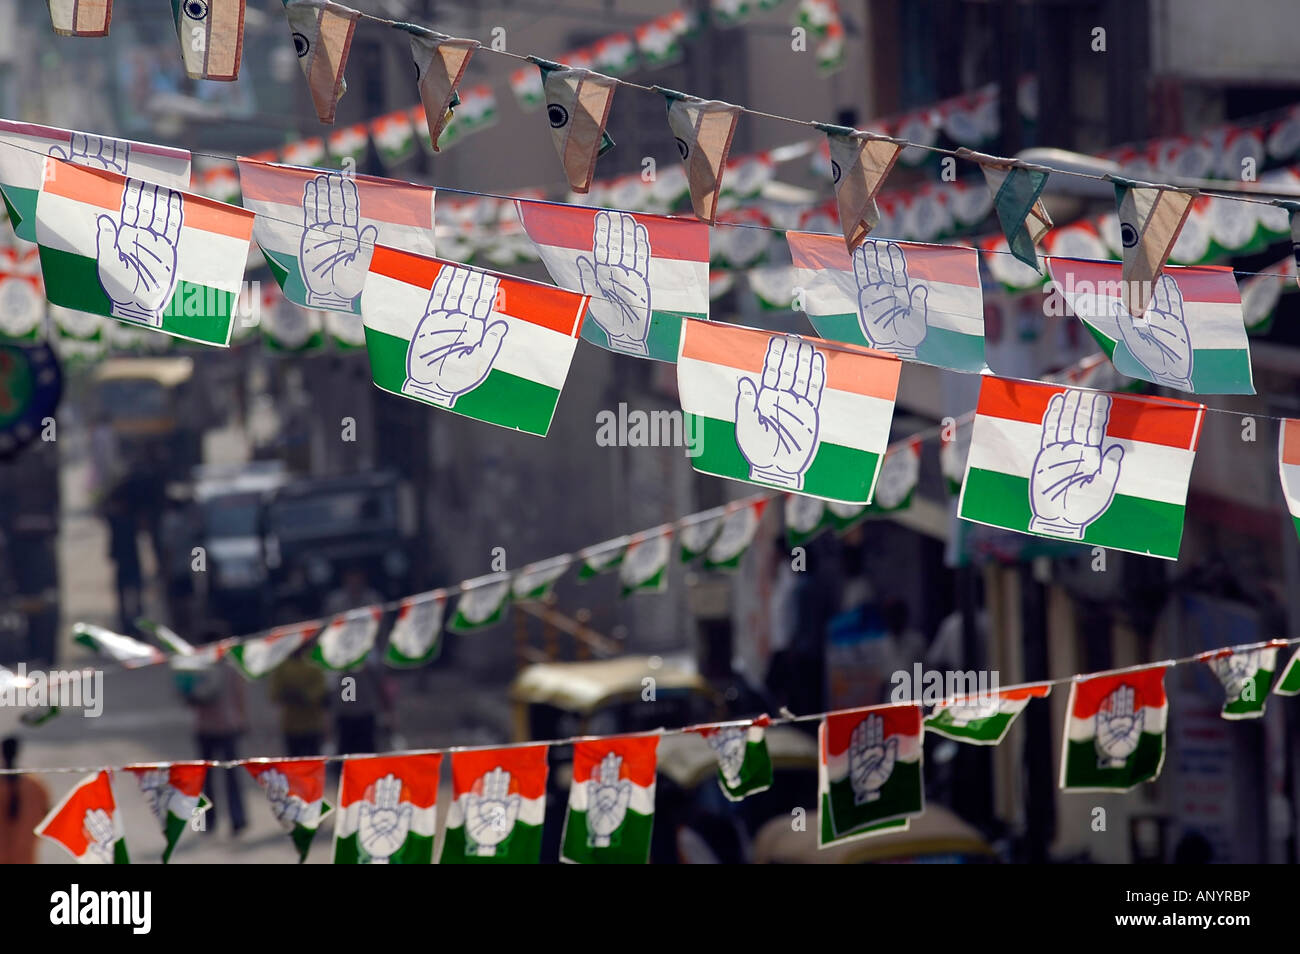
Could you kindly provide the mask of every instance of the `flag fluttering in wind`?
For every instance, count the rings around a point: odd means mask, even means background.
[[[586,194],[590,188],[597,158],[613,148],[614,143],[605,130],[617,83],[609,77],[583,69],[570,69],[558,63],[530,57],[541,72],[547,107],[547,116],[555,144],[571,188],[575,193]]]
[[[447,827],[440,858],[441,864],[537,864],[540,860],[548,775],[547,746],[539,745],[489,750],[454,751],[451,755],[454,800],[447,815]]]
[[[1300,537],[1300,419],[1284,419],[1280,422],[1278,452],[1279,472],[1283,494],[1298,537]]]
[[[678,366],[678,383],[681,405],[697,438],[697,454],[690,461],[699,472],[849,503],[870,503],[889,434],[901,363],[890,355],[828,342],[711,322],[687,321],[683,334]]]
[[[181,835],[200,815],[211,807],[211,802],[202,794],[208,766],[201,763],[178,763],[169,765],[148,765],[128,766],[127,770],[134,775],[167,843],[161,858],[164,864],[168,862]]]
[[[278,761],[260,761],[243,764],[246,769],[264,791],[275,819],[290,836],[299,854],[299,863],[305,861],[318,827],[333,808],[323,799],[326,777],[326,763],[324,759],[298,759]]]
[[[708,569],[736,570],[755,537],[768,501],[764,499],[739,506],[729,505],[729,510],[723,518],[716,536],[705,551],[704,567]]]
[[[385,661],[388,665],[399,668],[407,668],[421,666],[435,659],[441,650],[442,623],[446,597],[440,590],[406,598],[402,602],[392,629],[389,633]]]
[[[649,860],[655,801],[658,735],[614,737],[579,741],[573,747],[572,781],[561,843],[561,862],[589,864],[646,864]]]
[[[1003,230],[1010,252],[1023,263],[1041,272],[1035,247],[1054,225],[1041,199],[1049,174],[1047,169],[1025,167],[964,148],[957,149],[958,155],[978,163],[985,177],[993,202],[993,206]]]
[[[1018,715],[1025,709],[1031,699],[1048,697],[1052,686],[1048,683],[990,692],[986,695],[965,696],[941,701],[925,720],[925,729],[958,741],[982,745],[996,745],[1003,739]]]
[[[555,584],[567,571],[572,564],[573,558],[567,554],[554,558],[527,565],[516,574],[511,584],[511,595],[514,599],[527,600],[543,600],[551,593]]]
[[[172,0],[179,42],[187,76],[192,79],[220,81],[233,81],[238,78],[242,56],[243,32],[246,0]]]
[[[115,803],[108,771],[101,771],[83,779],[65,796],[35,828],[35,834],[55,842],[69,852],[77,862],[84,864],[128,864],[129,860],[120,816]]]
[[[1275,641],[1265,646],[1235,651],[1229,649],[1209,651],[1200,656],[1224,687],[1225,699],[1221,714],[1224,719],[1237,720],[1263,717],[1274,673],[1277,669],[1277,657],[1280,648],[1288,644],[1284,641]]]
[[[1164,685],[1166,666],[1161,665],[1140,669],[1077,678],[1072,682],[1067,710],[1060,779],[1060,789],[1074,791],[1126,791],[1158,777],[1165,757],[1165,737],[1168,709]]]
[[[718,784],[724,795],[729,801],[741,801],[748,796],[766,791],[773,783],[773,767],[764,732],[771,721],[767,716],[763,716],[746,725],[733,725],[692,729],[707,743],[718,762]]]
[[[133,668],[155,664],[163,660],[163,654],[153,647],[132,637],[116,633],[98,625],[83,623],[76,623],[73,628],[74,641],[103,655],[128,668]]]
[[[36,206],[36,230],[47,297],[55,305],[115,319],[130,325],[205,344],[223,347],[229,344],[236,300],[241,290],[253,225],[253,212],[102,169],[91,169],[47,156],[47,170]]]
[[[63,36],[88,37],[103,37],[109,35],[113,0],[47,0],[53,28],[56,34]]]
[[[839,218],[847,251],[852,254],[879,222],[879,211],[875,198],[903,148],[902,144],[887,138],[850,128],[818,124],[819,128],[826,134],[830,152],[832,179],[836,196]]]
[[[374,251],[361,303],[373,381],[380,389],[469,417],[541,436],[546,435],[572,360],[588,297],[553,287],[380,246]]]
[[[277,667],[313,638],[320,629],[315,622],[281,627],[262,637],[245,640],[231,649],[229,656],[243,675],[250,679],[260,678]]]
[[[436,803],[442,754],[423,754],[399,756],[357,757],[346,759],[342,768],[335,825],[333,860],[335,864],[432,864],[436,827]]]
[[[671,558],[673,533],[671,527],[661,527],[634,536],[629,544],[619,568],[622,595],[626,596],[634,592],[662,592],[667,586],[667,567]]]
[[[693,208],[697,217],[708,224],[715,222],[723,175],[741,108],[718,101],[706,101],[677,92],[655,87],[667,100],[669,121],[688,179]]]
[[[503,619],[511,591],[511,582],[509,573],[497,573],[465,581],[453,615],[448,624],[448,629],[460,633],[483,629],[497,624]]]
[[[1287,665],[1273,687],[1273,693],[1282,696],[1294,696],[1300,694],[1300,649],[1297,649],[1290,659]]]
[[[1205,411],[1203,405],[1168,399],[1132,396],[1031,382],[1014,381],[986,375],[982,383],[959,505],[961,518],[1014,531],[1177,560],[1181,540],[1188,487]]]
[[[924,813],[924,790],[922,774],[923,733],[921,706],[905,704],[853,710],[829,714],[822,721],[819,733],[819,848],[868,836],[885,823],[900,822]]]
[[[312,653],[313,660],[325,668],[338,671],[348,671],[358,668],[366,661],[373,647],[383,615],[381,608],[376,605],[353,610],[337,616],[322,630]]]
[[[410,46],[417,73],[417,82],[427,124],[430,145],[435,152],[439,151],[438,141],[442,131],[451,117],[453,107],[456,103],[457,91],[471,57],[480,45],[477,41],[452,37],[413,25],[402,24],[401,28],[411,33]]]
[[[1191,208],[1196,193],[1148,185],[1111,176],[1115,188],[1122,248],[1122,303],[1133,317],[1142,317],[1151,301],[1156,281],[1162,272]]]
[[[607,541],[584,548],[576,554],[580,562],[578,576],[579,582],[585,582],[600,574],[611,571],[620,565],[630,542],[630,537],[625,536],[613,540]]]
[[[1152,287],[1149,306],[1139,318],[1130,313],[1121,297],[1126,286],[1119,263],[1052,257],[1047,260],[1052,279],[1070,311],[1081,319],[1121,375],[1192,393],[1255,394],[1249,342],[1244,322],[1239,288],[1231,268],[1211,266],[1172,266],[1165,268]]]
[[[319,120],[326,124],[333,124],[339,100],[347,89],[344,73],[357,21],[362,15],[357,11],[329,0],[283,0],[298,60],[308,83]]]

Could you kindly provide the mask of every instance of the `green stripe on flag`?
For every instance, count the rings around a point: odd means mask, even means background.
[[[1116,495],[1107,510],[1087,528],[1081,540],[1071,542],[1176,558],[1179,552],[1185,508],[1178,505],[1135,497]],[[967,474],[960,516],[965,519],[1026,533],[1032,517],[1029,500],[1029,481],[1025,478],[970,467]]]
[[[653,815],[643,815],[629,809],[621,826],[610,835],[610,845],[606,847],[592,847],[588,842],[586,812],[569,809],[567,817],[562,848],[562,858],[568,861],[586,864],[646,864],[648,860],[654,819]]]
[[[976,370],[985,366],[984,340],[981,336],[963,334],[949,329],[930,326],[926,331],[925,337],[918,347],[916,361],[940,366]],[[858,314],[808,316],[818,336],[828,340],[868,347],[874,347],[862,332]]]
[[[542,832],[542,827],[523,824],[517,821],[508,836],[499,844],[495,846],[495,854],[489,855],[467,854],[465,831],[463,824],[447,828],[440,858],[440,864],[540,864]]]
[[[542,436],[546,434],[561,392],[544,385],[503,371],[491,370],[482,384],[457,399],[454,407],[443,409],[461,415]],[[383,390],[415,400],[421,399],[400,393],[407,376],[407,356],[409,344],[406,340],[366,327],[365,334],[374,383]]]
[[[1064,788],[1126,790],[1154,778],[1160,770],[1164,751],[1164,738],[1162,734],[1142,732],[1136,749],[1121,768],[1099,768],[1096,745],[1092,739],[1068,741]]]
[[[35,217],[39,190],[3,185],[0,189],[9,218],[16,235],[20,238],[30,242],[36,242],[36,232]]]
[[[951,711],[942,710],[925,721],[926,730],[957,740],[973,742],[979,744],[993,744],[1001,740],[1017,713],[1000,712],[983,719],[978,719],[959,725],[955,723]]]
[[[402,845],[387,861],[391,864],[432,864],[434,837],[409,833]],[[333,864],[363,864],[363,857],[368,858],[359,846],[359,837],[356,833],[335,840]]]
[[[673,363],[677,362],[683,316],[707,320],[707,313],[700,314],[652,310],[646,342],[648,358]],[[610,346],[606,332],[589,312],[582,326],[581,338],[615,353],[627,353]]]
[[[923,808],[921,764],[917,762],[896,762],[892,772],[879,791],[879,799],[858,804],[849,777],[829,784],[829,793],[823,793],[821,804],[822,843],[827,843],[861,833],[866,828],[882,821],[919,813]]]

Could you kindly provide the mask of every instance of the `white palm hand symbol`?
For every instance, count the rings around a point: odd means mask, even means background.
[[[468,836],[466,847],[466,853],[480,856],[494,856],[499,845],[511,834],[518,817],[522,802],[520,795],[510,793],[511,774],[498,766],[480,778],[480,790],[467,793],[465,797],[465,823]]]
[[[601,762],[597,773],[586,782],[588,801],[587,821],[589,842],[592,847],[610,847],[612,834],[624,823],[632,792],[631,781],[619,777],[623,759],[610,751]]]
[[[592,257],[578,256],[577,265],[582,292],[592,297],[589,306],[592,317],[605,332],[612,350],[641,355],[648,354],[647,338],[650,325],[651,299],[648,281],[651,254],[647,229],[625,212],[599,211],[595,217]]]
[[[386,864],[406,840],[410,827],[413,809],[412,805],[401,801],[402,779],[390,774],[375,781],[366,800],[361,802],[359,809],[358,828],[358,840],[373,864]]]
[[[1247,685],[1261,668],[1261,657],[1259,651],[1249,651],[1215,659],[1211,662],[1214,670],[1224,686],[1229,701],[1239,700]]]
[[[112,317],[157,328],[163,325],[163,316],[177,287],[178,248],[183,222],[183,198],[180,192],[128,178],[123,191],[119,216],[100,215],[97,220],[96,254],[99,282],[110,301]]]
[[[86,810],[83,822],[83,829],[88,841],[86,859],[92,863],[111,864],[115,861],[115,844],[117,837],[111,817],[104,809]]]
[[[1043,418],[1041,447],[1032,467],[1029,492],[1032,517],[1029,527],[1030,532],[1081,540],[1089,525],[1101,516],[1111,504],[1120,475],[1124,449],[1118,443],[1102,449],[1111,407],[1111,397],[1103,393],[1068,390],[1052,397]]]
[[[434,282],[425,315],[415,329],[407,356],[407,379],[402,389],[404,393],[423,398],[439,406],[451,408],[460,396],[474,389],[485,380],[500,351],[510,325],[504,320],[489,321],[498,296],[499,278],[476,270],[443,266]]]
[[[1128,757],[1135,751],[1139,743],[1144,723],[1142,712],[1134,709],[1135,689],[1126,685],[1121,685],[1104,700],[1096,715],[1096,727],[1095,744],[1098,754],[1098,767],[1103,768],[1120,768],[1124,766]]]
[[[799,490],[818,448],[819,412],[825,380],[825,357],[809,343],[776,335],[769,340],[762,377],[758,386],[748,377],[741,378],[737,385],[735,428],[737,446],[750,465],[750,479]]]
[[[304,799],[290,793],[289,777],[277,770],[273,769],[262,773],[259,779],[263,784],[273,815],[283,828],[292,830],[294,826],[305,814],[306,806]]]
[[[878,800],[881,796],[880,790],[892,773],[897,758],[898,740],[893,737],[884,742],[884,721],[879,715],[869,715],[855,727],[850,738],[850,780],[856,805]]]
[[[862,332],[871,346],[907,358],[914,358],[927,333],[928,289],[924,284],[909,285],[906,258],[900,246],[895,243],[865,242],[853,252],[854,272],[859,291],[858,296],[859,321]]]
[[[129,171],[129,154],[130,148],[128,143],[88,134],[73,132],[67,149],[57,146],[50,149],[48,154],[56,158],[82,166],[116,172],[126,176]]]
[[[1111,313],[1119,328],[1122,340],[1135,359],[1146,369],[1157,384],[1185,391],[1192,391],[1193,352],[1184,313],[1184,301],[1178,285],[1170,275],[1162,274],[1155,284],[1150,305],[1142,317],[1134,317],[1121,301],[1110,300]]]
[[[307,288],[307,304],[313,307],[351,312],[356,299],[363,287],[378,234],[376,226],[359,227],[359,198],[355,181],[340,174],[325,174],[305,183],[303,200],[304,229],[300,245],[300,261],[302,277]]]

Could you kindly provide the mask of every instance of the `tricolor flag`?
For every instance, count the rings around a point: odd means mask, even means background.
[[[619,568],[622,595],[626,596],[634,592],[662,592],[667,586],[667,569],[672,553],[672,526],[664,526],[632,537]]]
[[[36,206],[45,176],[46,155],[96,169],[111,170],[136,179],[178,190],[189,190],[191,182],[191,155],[188,151],[55,128],[0,119],[0,188],[17,238],[36,243]]]
[[[312,652],[313,661],[325,668],[338,671],[349,671],[360,667],[369,656],[378,633],[383,614],[380,606],[370,606],[337,615],[321,632]]]
[[[496,573],[470,580],[464,582],[454,615],[447,627],[454,632],[467,632],[489,627],[500,622],[503,618],[510,594],[510,575],[506,573]]]
[[[1195,193],[1147,185],[1113,176],[1123,252],[1121,303],[1135,318],[1143,315],[1151,301],[1156,282],[1165,266],[1195,197]]]
[[[763,499],[735,505],[729,505],[717,535],[706,551],[704,565],[706,569],[733,570],[737,568],[755,537],[768,501]]]
[[[870,503],[888,438],[901,365],[893,356],[820,340],[709,322],[687,321],[683,329],[677,376],[682,409],[690,418],[690,433],[698,435],[693,468],[705,473],[849,503]]]
[[[681,562],[689,562],[702,555],[707,551],[721,529],[725,508],[716,508],[712,511],[693,515],[679,528],[678,535]]]
[[[1226,649],[1207,652],[1197,657],[1203,660],[1223,686],[1225,691],[1225,701],[1221,714],[1224,719],[1237,720],[1263,717],[1273,675],[1277,668],[1277,658],[1280,647],[1287,645],[1286,641],[1275,641],[1265,646],[1244,650]]]
[[[1252,368],[1239,291],[1232,268],[1215,266],[1169,266],[1155,282],[1148,309],[1138,318],[1129,313],[1121,298],[1125,287],[1120,264],[1053,257],[1048,259],[1050,274],[1071,312],[1080,318],[1110,358],[1119,374],[1192,393],[1254,394]]]
[[[103,37],[109,34],[112,9],[112,0],[46,0],[55,33],[61,36],[92,37]]]
[[[474,40],[455,38],[413,25],[404,24],[400,26],[411,33],[410,44],[417,75],[417,82],[430,144],[434,152],[439,151],[438,140],[452,113],[452,108],[456,103],[457,90],[471,57],[480,44]]]
[[[1272,693],[1283,696],[1294,696],[1300,693],[1300,648],[1292,656],[1273,688]]]
[[[42,336],[46,312],[45,297],[40,275],[38,250],[22,255],[15,249],[0,249],[0,335],[11,340],[34,340]]]
[[[741,108],[723,102],[703,100],[670,90],[655,87],[667,100],[668,118],[688,179],[693,208],[697,217],[708,224],[715,222],[723,175]]]
[[[211,802],[202,794],[208,767],[204,762],[126,766],[126,770],[135,775],[141,790],[166,840],[162,863],[168,862],[181,835],[192,822],[211,807]]]
[[[129,864],[121,818],[116,807],[108,771],[101,771],[83,779],[64,797],[34,829],[35,834],[55,842],[69,852],[79,864]]]
[[[511,584],[511,594],[514,599],[525,600],[544,600],[552,591],[555,584],[567,571],[572,564],[573,558],[568,554],[524,566],[515,576]]]
[[[1295,267],[1294,276],[1300,284],[1300,202],[1292,200],[1274,200],[1274,204],[1286,210],[1289,218],[1293,257]]]
[[[371,136],[386,166],[394,166],[409,160],[415,154],[415,131],[407,110],[401,110],[380,117],[372,121],[370,129]]]
[[[584,582],[600,574],[611,571],[620,565],[623,559],[631,538],[625,536],[613,540],[607,541],[584,548],[577,553],[580,564],[578,578],[580,582]]]
[[[410,668],[424,665],[436,659],[441,650],[441,639],[443,615],[445,606],[445,595],[443,591],[434,591],[403,599],[388,639],[385,661],[388,665],[399,668]]]
[[[365,122],[342,127],[330,133],[326,140],[328,153],[332,164],[346,171],[347,176],[352,176],[357,166],[364,162],[368,154],[369,142],[369,128]]]
[[[613,148],[614,142],[605,131],[616,84],[611,78],[585,69],[575,69],[530,56],[541,72],[547,106],[547,116],[555,144],[571,188],[575,193],[586,194],[590,188],[597,158]]]
[[[259,760],[244,763],[244,767],[263,789],[275,819],[290,836],[299,853],[299,863],[305,861],[316,832],[321,822],[333,808],[323,799],[326,779],[326,761],[322,759],[295,759],[278,761]]]
[[[995,745],[1000,743],[1021,711],[1035,698],[1045,698],[1050,694],[1051,683],[1044,683],[990,692],[987,696],[980,695],[947,699],[938,703],[924,722],[926,730],[958,741],[982,745]]]
[[[785,498],[783,518],[785,526],[787,545],[791,547],[802,546],[833,526],[827,507],[827,502],[818,498],[810,497],[799,494],[788,494]]]
[[[993,200],[993,206],[1006,237],[1008,248],[1012,255],[1028,266],[1041,272],[1035,247],[1054,225],[1041,199],[1048,177],[1048,170],[1011,165],[996,158],[962,148],[958,150],[958,155],[977,161],[983,173]]]
[[[1178,557],[1189,481],[1205,409],[1201,404],[1151,397],[1139,397],[985,376],[982,383],[958,513],[966,520],[1025,533],[1173,559]]]
[[[335,828],[333,863],[338,864],[432,864],[436,827],[436,804],[442,756],[438,754],[416,755],[348,758],[344,761],[341,774]]]
[[[314,623],[281,627],[270,632],[267,636],[245,640],[231,649],[228,655],[243,675],[250,679],[260,678],[277,667],[313,638],[320,628]]]
[[[571,363],[588,297],[538,283],[499,275],[379,245],[373,256],[361,306],[373,381],[380,389],[480,420],[542,436],[546,434]]]
[[[268,302],[268,297],[264,296],[260,324],[261,334],[268,350],[275,352],[305,352],[321,348],[324,343],[324,312],[300,307],[285,301],[274,285],[268,285],[266,292],[274,296],[274,301]]]
[[[582,338],[611,351],[675,362],[684,318],[708,319],[709,309],[709,229],[697,221],[656,215],[584,208],[541,202],[518,201],[519,219],[557,286],[590,296],[589,318],[582,327]]]
[[[699,734],[709,746],[718,761],[718,783],[725,797],[731,801],[741,801],[748,796],[768,790],[773,782],[773,766],[765,738],[765,729],[770,723],[768,716],[763,716],[745,725],[707,726],[687,730]]]
[[[1293,528],[1300,537],[1300,419],[1283,419],[1280,424],[1278,451],[1279,472],[1283,494],[1293,521]]]
[[[1158,777],[1165,757],[1165,735],[1168,709],[1164,686],[1165,664],[1147,668],[1092,676],[1077,676],[1071,684],[1062,754],[1060,789],[1073,791],[1126,791]]]
[[[794,269],[794,279],[804,310],[821,338],[870,347],[909,359],[952,369],[979,372],[985,368],[984,313],[977,252],[972,249],[867,239],[850,255],[840,240],[827,234],[787,232]]]
[[[649,860],[655,803],[657,735],[615,737],[578,741],[573,746],[572,780],[561,845],[561,862],[595,864],[646,864]]]
[[[525,66],[513,71],[509,80],[511,88],[521,109],[525,111],[531,111],[541,105],[545,97],[543,78],[538,71]]]
[[[300,306],[360,315],[361,296],[375,246],[385,244],[423,255],[434,255],[434,188],[375,177],[265,163],[241,157],[239,167],[244,206],[257,214],[252,233],[287,300]]]
[[[887,138],[844,127],[817,124],[826,134],[831,158],[831,175],[837,200],[838,214],[848,254],[852,254],[879,222],[880,215],[875,198],[884,180],[895,164],[903,148],[902,144]]]
[[[319,120],[327,125],[334,122],[338,101],[347,89],[344,73],[356,24],[361,13],[329,0],[283,0],[296,54],[307,81]]]
[[[73,628],[74,641],[121,664],[126,668],[136,668],[164,662],[164,655],[153,647],[132,637],[116,633],[98,625],[82,623],[76,623]]]
[[[547,786],[547,745],[487,750],[453,751],[451,755],[454,800],[447,815],[446,831],[439,861],[443,864],[498,864],[539,863]]]
[[[922,713],[919,704],[901,704],[827,714],[819,729],[819,848],[857,839],[883,823],[919,816],[924,810]]]
[[[172,4],[183,60],[188,78],[219,81],[235,81],[238,77],[241,63],[245,7],[245,0],[172,0]]]
[[[962,419],[955,422],[951,427],[945,426],[941,434],[940,465],[949,493],[954,496],[959,495],[967,465],[970,449],[973,420]]]
[[[47,296],[52,304],[116,319],[126,324],[201,343],[226,347],[230,338],[236,300],[242,284],[253,226],[253,214],[243,209],[102,170],[79,166],[50,157],[36,208],[36,233]]]
[[[919,479],[921,446],[919,440],[910,440],[892,446],[886,451],[881,465],[875,493],[868,511],[875,512],[892,512],[907,509],[911,504],[912,498]],[[836,514],[835,516],[851,520],[856,514]]]

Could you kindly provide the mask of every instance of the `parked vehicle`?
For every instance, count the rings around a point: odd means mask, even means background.
[[[194,361],[188,357],[126,357],[103,360],[94,370],[93,400],[97,416],[106,416],[116,436],[119,447],[129,467],[144,464],[168,474],[185,474],[202,462],[202,428],[195,425],[206,418],[201,389],[194,386]]]

